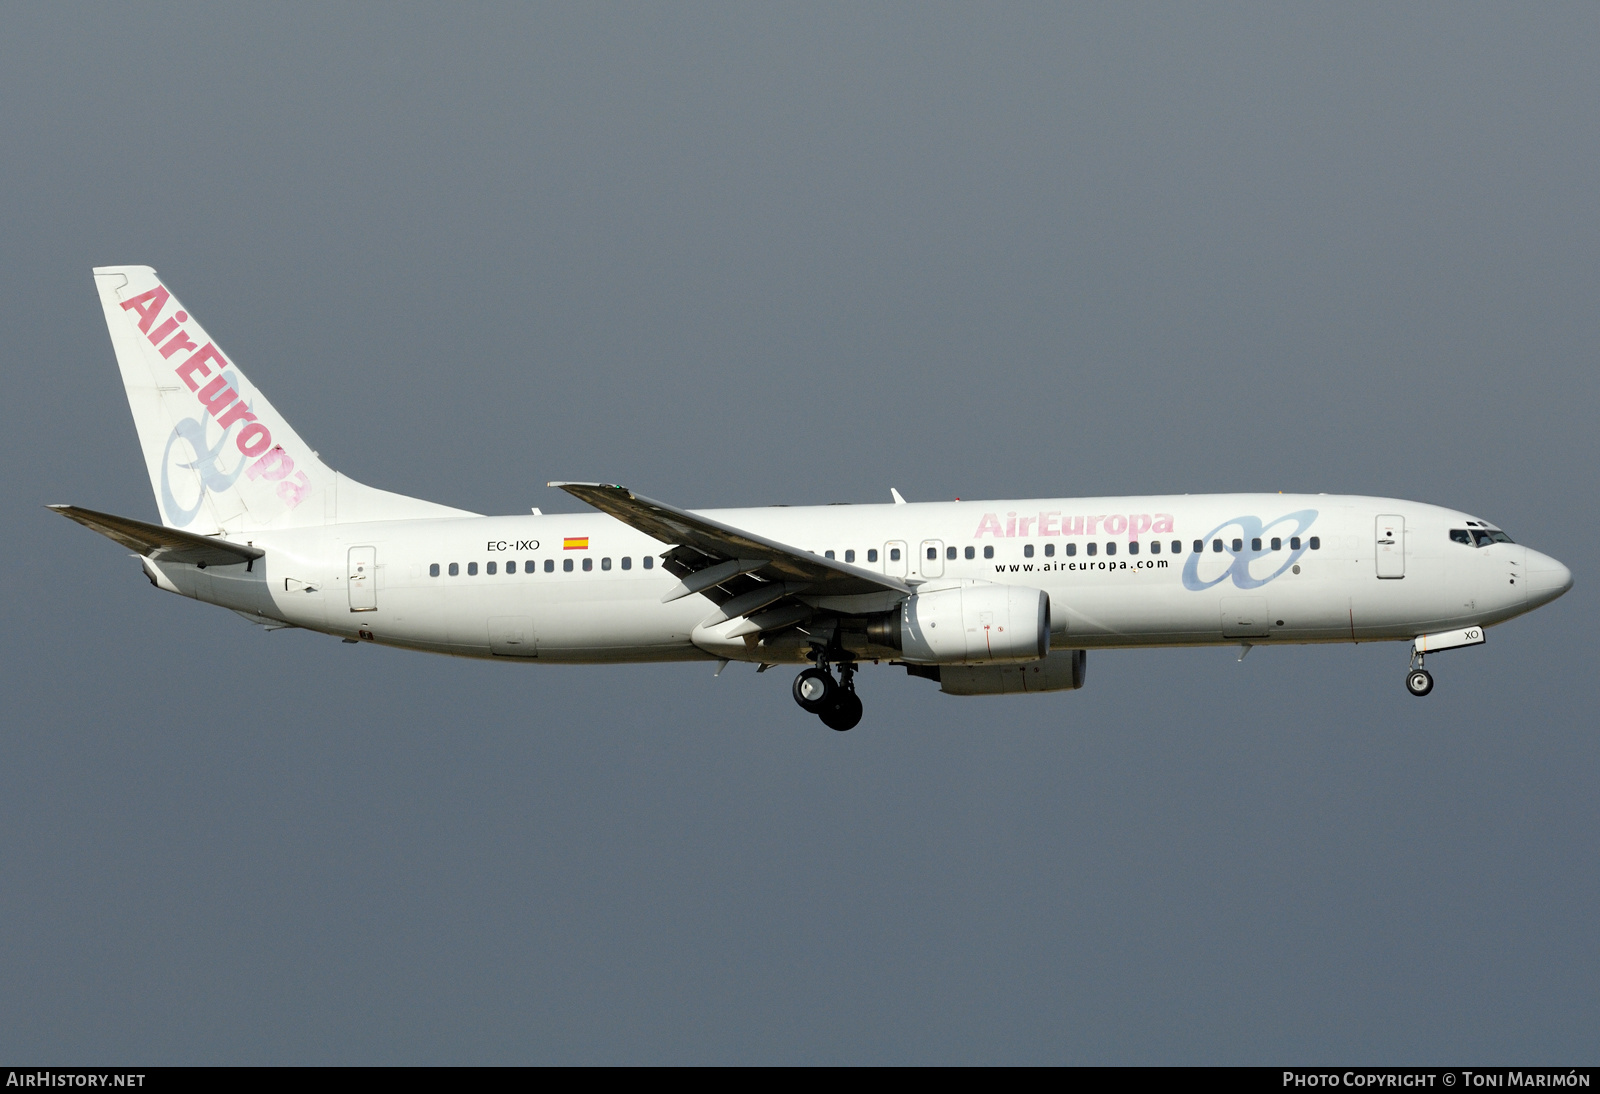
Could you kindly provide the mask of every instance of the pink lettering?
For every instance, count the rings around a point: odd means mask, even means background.
[[[246,469],[246,478],[253,480],[262,477],[269,481],[278,481],[287,478],[294,467],[294,462],[280,446],[276,446]]]
[[[159,286],[122,303],[121,307],[125,310],[134,312],[140,316],[139,326],[141,331],[148,334],[155,319],[166,304],[171,296],[164,286]]]
[[[160,352],[163,357],[169,359],[177,352],[184,349],[192,349],[196,347],[196,343],[189,339],[186,331],[179,330],[179,332],[169,340],[165,346],[161,347]]]
[[[258,422],[252,421],[243,428],[236,439],[236,444],[241,453],[248,457],[256,457],[268,450],[272,443],[270,432],[265,426]]]
[[[208,342],[204,347],[198,350],[174,370],[191,390],[197,390],[198,384],[194,376],[197,371],[201,377],[209,375],[212,371],[206,361],[215,361],[219,366],[226,366],[227,362],[216,349],[213,343]]]
[[[1009,539],[1016,536],[1016,513],[1013,511],[1007,513],[1006,535]]]
[[[1019,519],[1018,524],[1018,535],[1024,537],[1029,535],[1028,528],[1037,522],[1038,518],[1034,517],[1024,517]]]
[[[310,484],[305,472],[296,472],[297,482],[289,481],[281,482],[277,489],[277,494],[287,507],[293,508],[297,506],[310,491]]]
[[[1059,522],[1061,514],[1057,511],[1041,513],[1039,520],[1039,536],[1057,536],[1062,535]]]
[[[1105,533],[1109,535],[1120,535],[1127,529],[1128,525],[1127,518],[1121,515],[1115,515],[1105,518]]]
[[[162,324],[149,334],[149,341],[154,345],[158,345],[179,326],[180,322],[175,316],[166,320]]]
[[[1087,522],[1087,530],[1086,534],[1091,535],[1096,534],[1098,524],[1106,518],[1102,515],[1085,518]]]
[[[1174,531],[1174,519],[1172,515],[1157,513],[1151,531],[1158,534],[1165,533],[1170,533]]]
[[[993,513],[986,513],[981,520],[973,538],[981,538],[986,532],[998,538],[1004,536],[1004,530],[1000,524],[997,515]]]
[[[1151,529],[1151,519],[1149,515],[1140,514],[1138,515],[1129,515],[1127,519],[1130,539],[1137,540],[1140,534]]]
[[[241,399],[231,406],[217,421],[218,426],[225,430],[236,422],[243,420],[250,422],[256,421],[256,417],[249,411],[245,402]]]
[[[236,399],[237,395],[222,375],[218,375],[198,393],[199,401],[214,418],[232,402]]]
[[[1083,535],[1085,530],[1084,517],[1080,516],[1076,516],[1071,518],[1063,518],[1061,535],[1065,536],[1070,535]]]

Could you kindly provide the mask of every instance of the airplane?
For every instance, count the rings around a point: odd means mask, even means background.
[[[1088,649],[1238,645],[1241,659],[1256,645],[1403,641],[1411,644],[1406,686],[1417,697],[1433,690],[1426,655],[1484,643],[1486,629],[1552,601],[1573,586],[1569,569],[1476,515],[1434,505],[1383,497],[1267,493],[908,503],[893,489],[891,503],[688,510],[606,483],[553,482],[593,512],[486,516],[366,486],[328,468],[147,266],[107,266],[93,272],[158,507],[159,524],[63,504],[50,508],[132,550],[154,587],[226,608],[270,629],[297,627],[360,642],[520,664],[706,661],[802,667],[790,689],[797,704],[837,732],[854,728],[863,716],[854,676],[867,663],[896,665],[957,697],[1062,691],[1083,687]]]

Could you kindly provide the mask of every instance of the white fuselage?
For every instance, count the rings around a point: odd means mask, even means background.
[[[1460,511],[1396,499],[1325,495],[1241,494],[699,510],[702,515],[792,546],[901,578],[921,592],[975,581],[1023,586],[1048,593],[1052,648],[1095,648],[1242,643],[1408,640],[1420,634],[1498,623],[1545,603],[1570,587],[1570,573],[1553,559],[1511,542],[1459,543],[1450,534],[1492,527]],[[233,536],[267,552],[249,567],[148,564],[162,587],[255,616],[350,638],[455,655],[555,662],[632,662],[722,658],[804,662],[804,648],[725,639],[703,624],[716,606],[701,594],[661,602],[676,581],[658,557],[669,547],[602,513],[349,522]],[[819,610],[860,615],[890,610],[903,595],[886,593],[813,602]]]

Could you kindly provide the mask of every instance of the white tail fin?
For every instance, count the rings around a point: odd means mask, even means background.
[[[329,469],[193,319],[148,266],[96,267],[95,279],[163,523],[207,534],[364,521],[474,515],[459,510],[365,486]]]

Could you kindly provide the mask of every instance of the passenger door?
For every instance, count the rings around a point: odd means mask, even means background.
[[[358,546],[348,549],[348,598],[351,612],[376,611],[376,575],[375,546]]]
[[[937,578],[942,576],[944,571],[944,546],[943,541],[930,539],[922,542],[920,549],[920,556],[918,562],[920,575],[925,578]]]
[[[1405,529],[1403,515],[1380,515],[1376,519],[1375,540],[1376,576],[1381,579],[1399,579],[1405,577]]]

